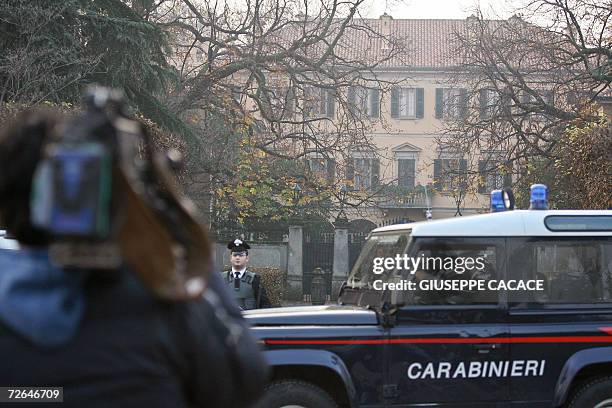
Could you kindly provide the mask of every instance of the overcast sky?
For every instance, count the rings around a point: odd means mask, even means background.
[[[486,17],[493,18],[507,18],[512,15],[511,8],[511,3],[517,3],[505,0],[385,0],[369,0],[368,13],[363,17],[376,18],[383,14],[385,11],[394,18],[443,19],[459,19],[466,18],[472,14],[472,10],[479,4]]]

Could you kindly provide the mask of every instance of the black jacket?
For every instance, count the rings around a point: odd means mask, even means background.
[[[57,407],[235,407],[248,406],[263,388],[266,370],[261,354],[223,283],[215,273],[211,278],[207,293],[202,301],[187,303],[166,303],[155,298],[145,290],[131,273],[123,271],[97,276],[88,280],[86,288],[86,309],[78,330],[72,339],[61,347],[41,348],[28,341],[0,321],[0,386],[64,386],[64,402]]]

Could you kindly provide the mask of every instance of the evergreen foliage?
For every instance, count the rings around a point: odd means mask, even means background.
[[[13,102],[31,105],[47,101],[55,103],[77,103],[85,86],[91,82],[123,89],[131,105],[166,128],[173,131],[188,131],[185,127],[158,98],[176,77],[175,70],[166,62],[166,54],[169,50],[166,35],[158,25],[147,21],[123,0],[70,0],[58,1],[36,0],[10,0],[0,2],[0,47],[3,51],[0,55],[0,102]]]

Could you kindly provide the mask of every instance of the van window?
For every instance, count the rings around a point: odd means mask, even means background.
[[[389,277],[391,270],[381,274],[374,274],[374,258],[386,258],[404,254],[408,246],[410,239],[410,231],[405,232],[401,232],[381,234],[375,234],[369,237],[364,246],[347,280],[348,287],[357,288],[364,288],[371,289],[373,281],[377,279],[384,280]]]
[[[612,303],[612,240],[608,237],[601,238],[558,238],[554,240],[537,238],[526,239],[512,238],[511,248],[508,263],[508,271],[509,279],[537,279],[543,281],[544,291],[509,292],[509,299],[515,307],[522,307],[549,304],[583,304]]]
[[[487,238],[420,238],[415,241],[415,249],[410,256],[417,258],[421,258],[427,262],[414,272],[403,272],[401,278],[415,282],[415,290],[404,291],[404,300],[405,304],[424,305],[468,305],[497,304],[499,291],[487,290],[487,281],[500,279],[504,256],[502,255],[503,239]],[[485,290],[457,290],[438,285],[444,285],[454,281],[484,281]]]

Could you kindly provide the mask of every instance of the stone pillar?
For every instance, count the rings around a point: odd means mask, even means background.
[[[334,224],[334,253],[333,264],[332,287],[332,299],[336,299],[341,284],[347,279],[349,271],[349,252],[348,229],[348,220],[339,217]]]
[[[288,298],[294,300],[302,300],[303,262],[303,227],[299,225],[294,225],[289,227],[288,254],[287,272]]]

